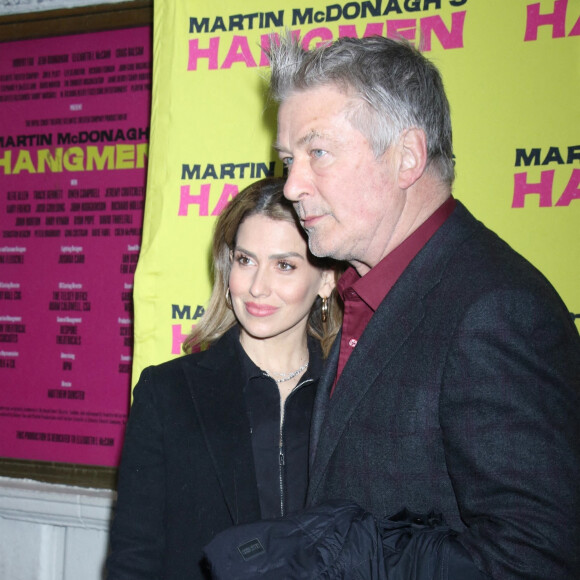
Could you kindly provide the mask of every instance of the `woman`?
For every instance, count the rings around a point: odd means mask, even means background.
[[[213,243],[214,289],[205,314],[183,346],[188,355],[144,371],[134,392],[134,400],[127,429],[119,477],[117,511],[111,534],[111,554],[108,561],[109,580],[140,579],[185,580],[205,577],[200,564],[201,550],[217,532],[236,524],[283,515],[303,507],[307,482],[309,428],[312,406],[323,359],[340,327],[340,311],[333,295],[336,271],[309,255],[306,239],[289,202],[283,196],[284,179],[268,178],[249,186],[230,202],[217,221]]]

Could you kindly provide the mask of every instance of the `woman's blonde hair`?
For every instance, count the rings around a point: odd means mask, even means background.
[[[291,204],[283,195],[284,178],[270,177],[253,183],[235,196],[221,213],[216,223],[214,232],[212,250],[214,284],[211,296],[205,312],[200,322],[195,325],[183,344],[184,352],[189,353],[209,346],[236,324],[236,318],[226,298],[231,267],[231,256],[236,244],[237,232],[242,222],[251,215],[263,215],[275,220],[281,220],[293,223],[301,234],[307,240]],[[322,322],[322,299],[317,297],[312,307],[308,322],[307,330],[309,334],[320,341],[325,358],[339,330],[342,320],[342,309],[335,289],[327,301],[327,312],[326,321]],[[308,252],[309,261],[317,268],[334,270],[336,278],[344,269],[342,265],[331,260],[316,258]]]

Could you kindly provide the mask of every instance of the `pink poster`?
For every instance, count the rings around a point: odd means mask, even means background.
[[[133,325],[132,304],[133,277],[139,253],[147,166],[151,80],[150,27],[5,43],[0,48],[0,457],[116,467],[118,461],[129,407]]]

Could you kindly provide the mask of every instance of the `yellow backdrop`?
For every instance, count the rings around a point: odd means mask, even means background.
[[[209,246],[215,216],[235,193],[270,170],[281,176],[282,167],[271,147],[275,133],[275,111],[266,107],[267,64],[260,50],[271,33],[298,29],[309,46],[346,35],[401,35],[418,44],[421,37],[425,52],[441,69],[451,104],[457,174],[454,195],[548,276],[574,314],[580,313],[580,269],[578,264],[580,201],[580,70],[580,0],[367,0],[337,3],[259,0],[155,0],[153,94],[149,169],[142,248],[135,279],[135,330],[134,383],[145,366],[161,362],[179,354],[181,340],[202,313],[210,293]]]

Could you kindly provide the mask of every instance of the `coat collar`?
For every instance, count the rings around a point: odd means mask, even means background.
[[[250,427],[243,392],[242,368],[236,347],[238,329],[234,327],[208,350],[188,357],[184,357],[184,368],[188,386],[210,456],[219,479],[222,493],[232,519],[232,525],[261,518],[250,435]]]

